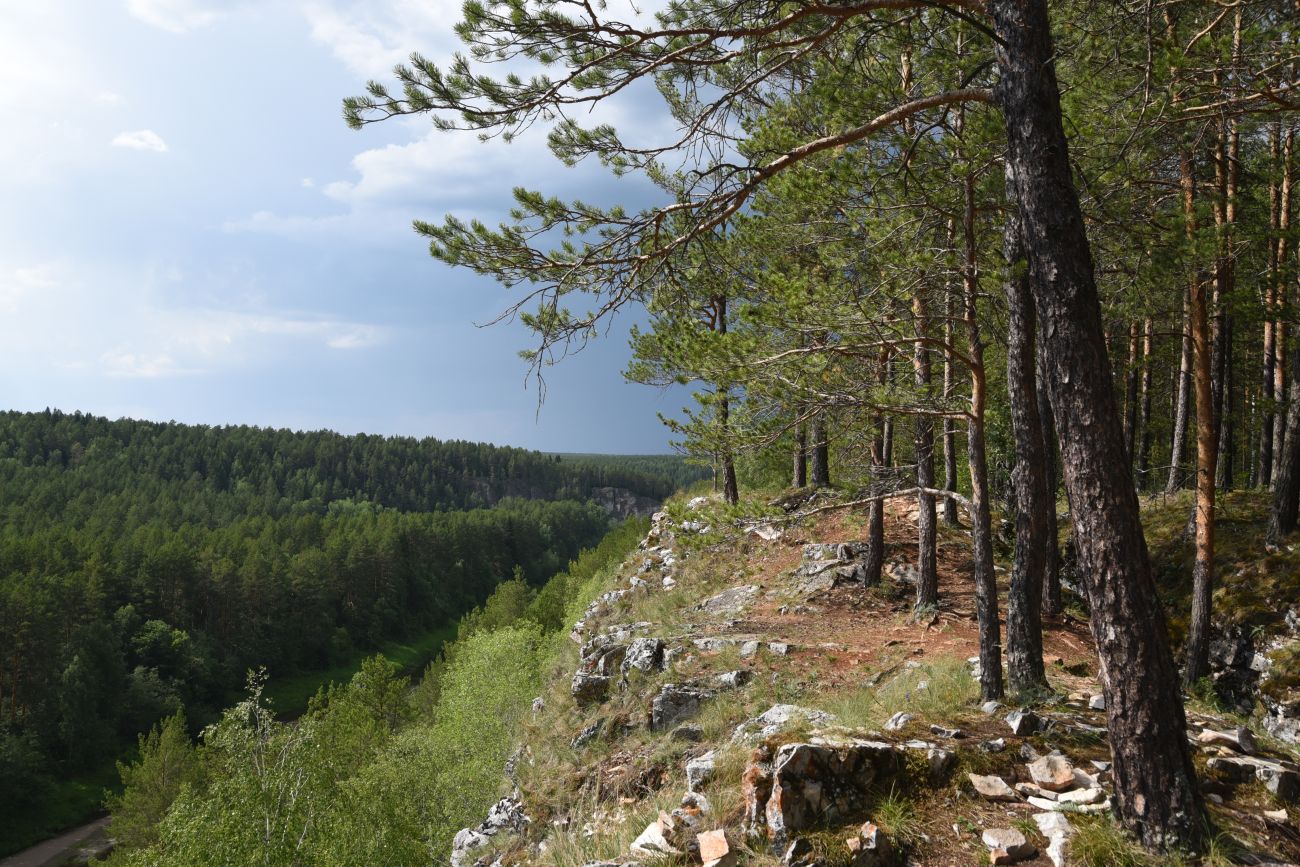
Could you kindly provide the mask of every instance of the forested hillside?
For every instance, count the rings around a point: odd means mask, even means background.
[[[417,637],[450,624],[513,575],[537,587],[607,532],[611,517],[585,496],[601,486],[615,486],[660,500],[677,482],[653,473],[654,459],[627,470],[613,457],[587,462],[480,444],[267,430],[245,427],[211,428],[47,413],[0,415],[0,811],[38,804],[44,784],[101,766],[157,720],[184,708],[192,723],[210,721],[242,686],[247,669],[265,667],[273,680],[344,663],[390,640]]]

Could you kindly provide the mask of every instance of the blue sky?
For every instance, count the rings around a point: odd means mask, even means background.
[[[614,179],[596,164],[566,169],[547,152],[539,134],[508,145],[434,131],[423,119],[389,122],[354,133],[342,123],[339,102],[416,49],[436,59],[451,56],[460,0],[0,0],[0,111],[6,119],[0,162],[0,406],[21,409],[61,408],[107,415],[216,424],[237,423],[482,440],[552,451],[666,452],[669,439],[655,413],[676,411],[686,396],[623,382],[626,317],[608,338],[548,372],[548,399],[541,411],[516,352],[529,342],[518,326],[483,327],[515,297],[491,280],[448,268],[430,258],[409,222],[452,214],[498,221],[516,185],[606,203],[644,204],[654,194],[640,178]],[[664,124],[660,113],[630,100],[603,108],[600,118],[651,135]]]

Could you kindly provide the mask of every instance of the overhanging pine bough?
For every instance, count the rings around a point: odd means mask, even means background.
[[[567,163],[594,155],[618,171],[643,170],[664,176],[661,159],[679,149],[735,135],[737,119],[768,80],[811,60],[855,28],[877,34],[926,14],[956,16],[992,37],[1000,73],[996,101],[1007,120],[1008,147],[1042,337],[1050,364],[1052,400],[1106,693],[1120,817],[1149,846],[1196,845],[1203,833],[1202,810],[1183,733],[1184,716],[1131,482],[1119,414],[1112,392],[1090,251],[1071,178],[1045,0],[991,0],[987,9],[969,2],[867,2],[848,5],[690,2],[675,4],[650,29],[601,18],[594,6],[571,0],[469,4],[459,32],[480,63],[522,58],[564,71],[559,77],[489,79],[475,74],[470,59],[457,58],[446,73],[419,56],[397,71],[402,97],[373,82],[367,96],[347,100],[344,115],[355,126],[404,114],[433,114],[439,127],[510,136],[538,121],[556,122],[551,147]],[[684,247],[736,214],[767,179],[815,155],[853,144],[923,113],[970,102],[995,102],[991,87],[969,86],[988,65],[985,58],[958,88],[927,96],[909,95],[868,122],[800,144],[759,165],[717,163],[687,175],[675,204],[634,214],[517,191],[514,223],[494,230],[479,223],[416,224],[438,258],[533,288],[504,315],[538,306],[528,321],[540,334],[535,364],[554,347],[585,336],[605,316],[638,297],[648,278]],[[565,114],[616,94],[638,80],[653,77],[663,91],[677,93],[682,136],[655,149],[630,147],[609,126],[584,131]],[[589,293],[596,301],[587,313],[571,314],[560,302],[574,291]],[[583,239],[551,250],[533,244],[555,228]]]

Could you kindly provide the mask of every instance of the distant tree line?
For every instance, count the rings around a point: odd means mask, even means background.
[[[585,496],[594,487],[613,485],[657,497],[673,489],[673,480],[618,466],[618,458],[585,461],[481,444],[122,421],[50,412],[0,414],[0,810],[11,817],[39,799],[44,785],[101,765],[160,719],[184,708],[191,724],[213,720],[252,668],[266,666],[273,678],[339,665],[390,640],[417,636],[457,620],[511,578],[536,588],[606,534],[611,520]]]

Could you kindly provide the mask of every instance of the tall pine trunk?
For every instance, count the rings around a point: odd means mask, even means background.
[[[1128,358],[1125,378],[1126,384],[1124,426],[1124,438],[1130,462],[1136,460],[1136,441],[1137,433],[1140,374],[1139,367],[1140,336],[1139,325],[1135,319],[1129,326]]]
[[[1274,258],[1275,265],[1274,296],[1277,318],[1274,328],[1275,356],[1273,393],[1275,401],[1282,405],[1287,399],[1286,379],[1288,348],[1287,344],[1289,295],[1287,281],[1288,234],[1290,229],[1293,179],[1292,173],[1295,129],[1288,129],[1282,139],[1281,162],[1281,180],[1278,198],[1278,233]],[[1277,478],[1278,467],[1286,433],[1287,414],[1280,410],[1274,414],[1273,444],[1274,484]]]
[[[943,372],[943,398],[946,406],[953,393],[954,381],[953,323],[955,318],[953,306],[956,293],[950,288],[946,295],[946,304],[944,329],[945,345]],[[943,421],[944,489],[953,492],[957,491],[957,451],[956,420],[947,416]],[[950,526],[956,526],[959,522],[957,503],[953,498],[945,497],[942,505],[943,521]],[[954,241],[952,224],[950,220],[948,228],[948,242],[951,249]]]
[[[1037,403],[1044,453],[1044,483],[1048,494],[1044,513],[1046,524],[1044,543],[1045,553],[1042,583],[1042,613],[1047,616],[1059,616],[1063,611],[1060,575],[1060,556],[1058,548],[1059,531],[1056,504],[1058,486],[1056,432],[1047,379],[1047,367],[1041,341],[1036,344],[1035,365],[1037,376]]]
[[[864,584],[869,587],[880,584],[883,567],[885,546],[884,527],[884,476],[886,465],[886,418],[882,412],[876,411],[872,422],[873,436],[871,446],[872,474],[870,492],[873,497],[868,504],[867,525],[867,550],[864,567]],[[883,387],[888,381],[890,349],[885,347],[880,350],[877,362],[877,384]]]
[[[979,643],[981,698],[984,702],[1003,698],[1000,626],[992,537],[991,514],[989,501],[985,425],[987,394],[986,373],[983,360],[983,345],[978,322],[978,273],[975,222],[975,175],[969,170],[964,180],[963,252],[964,256],[963,278],[964,322],[970,359],[971,395],[968,429],[968,465],[971,478],[971,529]]]
[[[997,93],[1005,117],[1011,161],[1046,358],[1082,579],[1087,591],[1106,702],[1118,817],[1145,845],[1153,848],[1200,847],[1205,831],[1204,810],[1191,761],[1176,668],[1168,646],[1164,618],[1158,604],[1106,353],[1092,257],[1071,172],[1054,67],[1050,25],[1045,0],[991,0],[989,7],[998,39],[996,49],[1001,75]]]
[[[917,526],[918,534],[917,587],[915,605],[919,609],[936,605],[938,600],[936,544],[936,507],[934,495],[923,491],[918,494],[918,509]],[[914,417],[914,453],[916,465],[916,483],[920,489],[933,489],[935,480],[933,420],[925,414]],[[922,390],[928,388],[931,380],[931,367],[928,351],[923,341],[929,330],[923,287],[918,287],[913,298],[913,313],[917,340],[914,347],[913,362],[915,385]]]
[[[1192,374],[1191,300],[1186,288],[1183,295],[1182,338],[1177,384],[1169,473],[1165,488],[1166,494],[1172,494],[1183,486],[1183,464],[1191,404],[1190,394]]]
[[[816,487],[824,487],[830,485],[828,438],[826,422],[822,411],[818,411],[811,419],[810,428],[810,483]]]
[[[1151,429],[1152,386],[1152,373],[1151,360],[1153,348],[1153,332],[1154,328],[1152,318],[1148,316],[1144,320],[1143,329],[1141,391],[1139,426],[1141,431],[1138,459],[1138,477],[1137,482],[1139,490],[1147,490],[1149,486],[1150,455],[1153,439]]]
[[[807,483],[807,446],[808,440],[806,423],[801,420],[795,426],[795,443],[793,452],[792,485],[796,489],[805,487]]]
[[[1212,374],[1212,354],[1206,286],[1191,252],[1188,267],[1189,329],[1193,344],[1196,419],[1195,536],[1192,601],[1184,676],[1188,686],[1194,684],[1208,673],[1208,654],[1213,582],[1215,527],[1215,473],[1217,458],[1218,433],[1215,422]],[[1185,151],[1179,160],[1184,213],[1189,250],[1193,251],[1197,230],[1195,205],[1196,187],[1194,158],[1190,151]]]
[[[1014,178],[1007,169],[1006,192],[1010,205],[1004,229],[1004,256],[1007,270],[1006,285],[1008,315],[1007,348],[1009,406],[1015,443],[1015,462],[1011,476],[1016,502],[1014,555],[1007,600],[1007,674],[1012,694],[1034,693],[1047,687],[1042,650],[1041,612],[1043,605],[1043,576],[1048,555],[1047,512],[1055,507],[1049,504],[1046,481],[1047,461],[1038,409],[1035,338],[1035,312],[1015,202]]]

